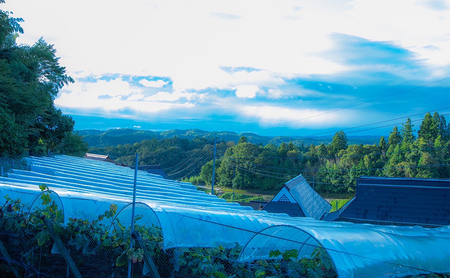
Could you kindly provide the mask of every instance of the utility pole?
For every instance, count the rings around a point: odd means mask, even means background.
[[[235,176],[236,168],[234,168],[234,170],[232,184],[233,191],[232,196],[232,202],[234,202],[235,186]]]
[[[135,210],[136,190],[137,181],[138,161],[138,153],[136,153],[135,171],[134,178],[133,196],[132,211],[131,223],[130,232],[130,244],[129,246],[131,250],[133,247],[133,236],[134,228]],[[131,270],[132,264],[131,260],[129,260],[128,263],[128,278],[132,277],[131,276],[132,268]]]
[[[214,189],[215,173],[215,167],[216,151],[216,138],[215,136],[214,143],[214,147],[213,164],[212,181],[212,183],[211,194],[214,195]]]

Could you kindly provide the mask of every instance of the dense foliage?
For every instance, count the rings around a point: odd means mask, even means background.
[[[138,143],[145,139],[156,139],[161,140],[175,137],[192,140],[196,138],[205,138],[207,139],[217,137],[226,142],[233,142],[237,143],[241,137],[247,138],[247,141],[256,144],[262,143],[263,145],[272,144],[278,145],[284,142],[286,143],[290,141],[299,146],[303,145],[324,143],[327,144],[331,143],[332,139],[324,136],[304,138],[283,136],[269,137],[251,133],[238,133],[226,131],[212,132],[197,129],[179,130],[169,130],[160,132],[148,130],[140,130],[125,128],[119,129],[111,129],[106,131],[94,130],[78,130],[79,134],[83,136],[85,141],[92,147],[104,148],[110,146],[130,144]],[[357,143],[370,144],[374,143],[378,140],[378,136],[354,136],[348,138],[351,143]]]
[[[250,189],[272,189],[279,188],[283,182],[301,174],[321,193],[344,193],[353,192],[357,177],[364,176],[407,177],[426,178],[450,178],[450,151],[449,128],[444,117],[435,112],[433,116],[428,112],[423,120],[416,139],[410,119],[407,120],[400,131],[395,126],[387,141],[381,136],[379,144],[368,145],[358,144],[348,145],[348,140],[343,131],[337,132],[329,145],[321,144],[317,146],[312,144],[307,148],[297,146],[291,143],[277,146],[270,144],[265,146],[248,143],[244,140],[227,150],[221,160],[220,166],[217,170],[217,184],[228,187],[232,186],[233,178],[237,188]],[[210,172],[206,165],[200,176],[205,175],[204,171]]]
[[[41,155],[57,151],[77,155],[86,150],[86,144],[80,140],[80,136],[72,132],[74,123],[71,117],[64,115],[54,106],[53,101],[62,87],[72,82],[72,78],[66,74],[65,68],[59,65],[59,59],[53,46],[47,43],[41,38],[32,46],[16,44],[16,39],[19,33],[23,33],[20,23],[23,19],[11,17],[9,12],[0,10],[0,156],[11,156],[15,157],[23,155],[28,149],[30,154]]]
[[[342,131],[337,132],[329,144],[309,145],[297,145],[292,142],[277,145],[270,143],[265,145],[252,143],[243,135],[237,142],[220,140],[217,144],[215,185],[231,188],[234,180],[235,189],[277,190],[288,180],[301,174],[321,193],[330,194],[353,194],[357,178],[363,176],[407,177],[428,178],[450,178],[450,154],[449,126],[444,116],[437,113],[426,115],[416,133],[410,118],[403,124],[401,129],[394,127],[388,138],[380,137],[377,144],[350,144],[346,134]],[[155,138],[138,143],[98,148],[94,147],[89,150],[95,153],[108,154],[114,159],[128,165],[133,165],[136,151],[140,154],[140,165],[161,165],[171,179],[182,179],[198,184],[211,184],[213,164],[213,140],[198,137],[192,140],[175,137],[159,140]]]
[[[113,159],[126,165],[134,165],[135,157],[135,152],[139,153],[139,165],[160,165],[165,171],[171,179],[179,179],[183,177],[195,175],[199,174],[202,167],[206,163],[213,158],[214,141],[203,138],[197,138],[191,140],[175,137],[161,140],[154,138],[150,140],[144,140],[140,143],[111,146],[103,148],[98,148],[94,147],[89,149],[90,152],[100,154],[107,154]],[[226,142],[219,142],[216,146],[218,156],[222,156],[227,147]]]

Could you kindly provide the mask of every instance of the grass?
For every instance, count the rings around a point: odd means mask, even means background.
[[[234,200],[236,202],[242,202],[246,203],[252,201],[268,201],[272,200],[275,195],[278,191],[274,195],[270,195],[271,192],[261,191],[257,191],[258,193],[254,191],[250,191],[235,189],[235,193]],[[215,188],[214,190],[217,197],[225,199],[228,203],[232,201],[232,194],[233,190],[229,188],[224,188]],[[210,195],[211,189],[203,187],[197,186],[197,189],[205,192]]]
[[[329,212],[333,212],[337,210],[338,210],[344,206],[350,199],[334,199],[330,201],[330,203],[332,206],[331,211]]]
[[[247,203],[251,201],[265,201],[264,197],[262,196],[247,195],[245,194],[235,193],[234,196],[234,202],[240,202]],[[222,198],[229,202],[231,202],[233,193],[231,192],[226,192],[221,195],[220,198]]]
[[[252,201],[271,201],[275,195],[280,191],[278,190],[274,191],[256,190],[247,190],[235,189],[234,202],[241,202],[246,203]],[[324,194],[322,197],[332,201],[329,201],[332,206],[331,212],[335,211],[345,205],[355,195],[351,194],[338,194],[328,195]],[[232,194],[233,190],[229,188],[220,187],[222,188],[215,188],[215,194],[220,198],[224,198],[227,202],[231,202],[232,198]],[[197,189],[205,192],[209,194],[212,190],[204,187],[197,186]]]

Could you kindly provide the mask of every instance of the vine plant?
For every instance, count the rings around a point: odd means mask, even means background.
[[[50,220],[54,229],[66,246],[82,252],[82,258],[77,260],[78,264],[89,261],[89,256],[93,256],[97,253],[106,252],[113,258],[115,271],[120,268],[123,274],[125,267],[129,261],[143,269],[144,251],[140,245],[130,248],[130,228],[123,225],[115,217],[118,207],[112,204],[109,209],[92,221],[74,218],[69,218],[64,224],[63,213],[51,197],[51,192],[46,185],[41,185],[40,205],[31,211],[18,200],[13,200],[5,195],[5,204],[0,210],[0,231],[6,231],[15,235],[13,245],[25,251],[21,253],[21,263],[28,273],[39,272],[40,266],[47,264],[52,265],[49,255],[54,243],[45,225],[46,220]],[[237,262],[242,246],[237,245],[232,248],[217,247],[213,248],[175,248],[167,250],[163,250],[163,238],[161,228],[156,226],[147,227],[135,224],[135,228],[156,266],[161,277],[214,277],[218,278],[237,277],[337,277],[331,261],[323,249],[317,248],[311,257],[298,260],[298,250],[290,250],[283,252],[277,250],[270,252],[270,260],[260,260],[250,263]],[[115,218],[114,229],[104,223]],[[143,217],[138,215],[136,221]]]

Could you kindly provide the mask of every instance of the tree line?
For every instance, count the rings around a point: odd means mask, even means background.
[[[264,146],[247,142],[246,138],[242,137],[237,145],[229,147],[223,156],[216,163],[216,171],[215,184],[226,187],[232,187],[234,182],[236,188],[243,189],[254,189],[273,190],[278,189],[287,181],[300,174],[306,177],[309,183],[314,186],[317,191],[330,194],[343,193],[352,194],[355,190],[357,178],[363,176],[401,177],[424,178],[450,178],[450,129],[444,116],[436,112],[432,115],[428,112],[422,121],[416,137],[414,127],[409,117],[399,130],[397,126],[393,128],[387,140],[382,136],[377,144],[355,144],[349,145],[344,131],[340,131],[335,134],[331,143],[327,145],[323,143],[317,146],[313,144],[309,146],[297,146],[292,143],[283,143],[278,146],[268,144]],[[198,177],[193,177],[187,180],[210,184],[212,179],[212,160],[204,166]]]
[[[184,138],[175,137],[171,138],[159,139],[155,138],[143,140],[139,143],[110,146],[101,148],[97,147],[90,147],[89,152],[100,154],[108,155],[116,161],[129,166],[134,166],[135,162],[135,153],[139,153],[139,165],[160,165],[161,167],[171,179],[181,179],[185,177],[195,176],[199,174],[203,166],[212,159],[213,155],[214,144],[213,140],[198,137],[191,140]],[[216,144],[217,156],[222,157],[228,147],[226,142],[222,141]]]
[[[309,145],[289,143],[273,144],[252,143],[243,135],[238,142],[221,140],[217,141],[215,184],[222,187],[233,187],[233,181],[236,189],[276,190],[282,187],[285,182],[301,174],[321,193],[332,194],[353,194],[357,178],[361,176],[408,177],[425,178],[450,178],[450,129],[444,116],[437,113],[426,114],[417,132],[409,118],[400,128],[394,127],[387,138],[381,136],[377,144],[349,144],[345,131],[340,131],[335,134],[330,144]],[[214,140],[198,137],[192,140],[175,137],[162,139],[147,139],[139,143],[111,146],[102,148],[94,147],[90,148],[91,153],[108,154],[111,158],[127,165],[134,165],[135,153],[138,152],[140,156],[140,165],[160,165],[170,178],[192,182],[196,184],[211,184],[212,178]]]
[[[81,155],[87,150],[87,145],[82,138],[73,132],[74,120],[69,116],[63,115],[61,111],[55,107],[53,101],[62,87],[75,81],[66,74],[66,69],[60,65],[54,46],[46,42],[41,38],[33,46],[16,44],[17,36],[24,31],[20,25],[23,19],[11,17],[11,13],[0,9],[0,156],[17,157],[25,155],[43,155],[52,152],[63,152],[68,154]],[[5,0],[0,0],[1,4]]]

